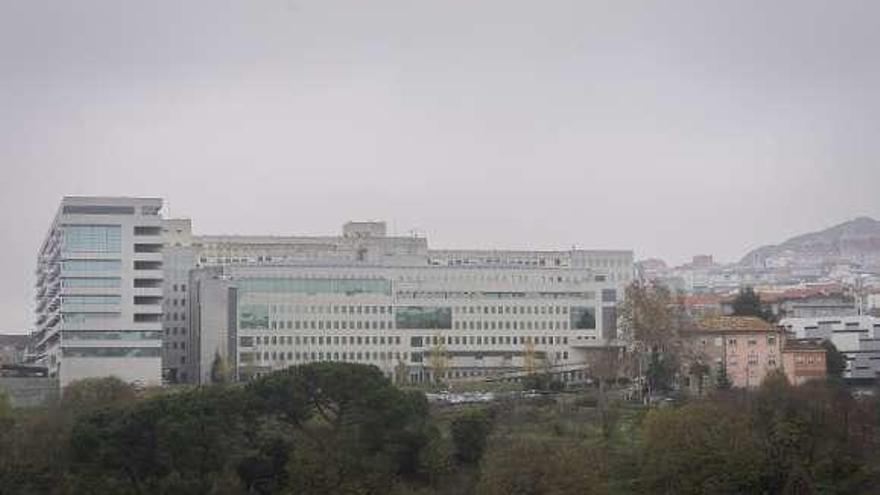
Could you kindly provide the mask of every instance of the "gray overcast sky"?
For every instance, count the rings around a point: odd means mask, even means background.
[[[145,195],[165,197],[171,216],[191,216],[198,233],[335,233],[346,219],[385,219],[400,233],[417,227],[434,247],[633,248],[639,257],[659,256],[676,263],[695,253],[712,253],[722,260],[736,260],[750,248],[861,215],[880,216],[880,95],[880,1],[820,1],[459,1],[88,1],[0,0],[0,228],[4,234],[0,264],[0,332],[29,327],[35,253],[62,195]]]

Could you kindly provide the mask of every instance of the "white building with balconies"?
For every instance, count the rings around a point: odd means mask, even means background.
[[[36,273],[36,292],[35,351],[38,362],[46,366],[50,377],[56,377],[62,387],[78,379],[112,376],[143,386],[161,385],[163,270],[163,240],[160,214],[162,199],[152,198],[64,197],[39,252]]]

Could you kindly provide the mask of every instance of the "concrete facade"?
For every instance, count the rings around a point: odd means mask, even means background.
[[[817,341],[830,340],[840,352],[846,356],[847,363],[844,373],[844,378],[863,379],[875,379],[880,371],[880,318],[869,316],[838,316],[834,317],[810,318],[786,318],[780,321],[780,325],[796,339]]]
[[[47,368],[50,378],[57,378],[61,387],[81,378],[116,376],[125,381],[147,386],[161,384],[162,303],[163,291],[162,242],[160,216],[161,199],[148,198],[64,197],[38,255],[36,293],[36,315],[34,341],[35,362]]]
[[[769,373],[782,368],[782,349],[784,334],[780,329],[758,318],[748,317],[720,316],[698,320],[693,328],[688,331],[685,337],[686,357],[685,365],[689,368],[691,363],[699,362],[704,364],[711,370],[707,377],[716,377],[720,368],[724,367],[728,377],[734,387],[751,388],[759,386]]]
[[[575,365],[584,362],[587,349],[604,345],[616,338],[617,304],[634,273],[631,251],[528,251],[430,250],[424,237],[384,237],[385,225],[375,222],[347,223],[340,237],[191,236],[197,265],[190,273],[186,296],[187,322],[186,364],[178,375],[203,383],[209,380],[212,366],[218,355],[233,377],[245,378],[294,364],[324,360],[352,361],[374,364],[391,376],[410,381],[496,376],[530,367]]]
[[[790,383],[794,385],[801,385],[812,380],[820,380],[826,378],[827,374],[827,367],[826,360],[827,354],[825,349],[816,344],[793,341],[787,341],[783,350],[783,367],[787,378]]]

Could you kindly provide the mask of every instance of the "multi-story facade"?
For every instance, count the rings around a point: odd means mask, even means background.
[[[317,361],[349,361],[373,364],[400,380],[461,379],[477,376],[497,376],[526,369],[571,369],[584,364],[586,351],[616,338],[617,302],[634,271],[631,251],[518,251],[428,250],[426,239],[415,237],[385,237],[384,223],[348,223],[339,237],[300,237],[192,236],[198,268],[190,272],[187,293],[188,320],[186,367],[179,372],[194,381],[209,382],[214,361],[221,357],[224,367],[241,379],[294,364]]]
[[[718,316],[697,320],[695,326],[686,332],[685,344],[686,352],[684,375],[692,375],[693,363],[701,363],[707,367],[709,372],[699,376],[691,376],[691,388],[696,389],[698,380],[711,380],[723,367],[733,387],[749,388],[759,386],[769,372],[782,368],[782,356],[783,334],[780,329],[756,317]]]
[[[844,377],[854,379],[875,379],[880,371],[880,318],[868,316],[830,316],[814,318],[786,318],[780,321],[780,325],[796,339],[806,341],[815,341],[830,340],[840,352],[846,356],[846,368],[844,372]]]
[[[36,274],[36,321],[34,337],[36,362],[47,367],[49,375],[58,379],[62,387],[77,379],[110,376],[147,386],[161,384],[161,368],[163,273],[161,220],[159,214],[162,204],[159,198],[64,197],[39,252]]]
[[[783,349],[783,368],[790,384],[801,385],[812,380],[821,380],[827,376],[826,351],[822,346],[811,342],[802,342],[794,340],[787,340]]]
[[[187,219],[169,219],[162,222],[163,245],[163,288],[164,292],[162,325],[163,331],[163,344],[162,361],[163,377],[167,383],[176,383],[189,381],[186,373],[188,334],[188,310],[187,287],[190,270],[196,267],[196,252],[191,233],[191,221]]]

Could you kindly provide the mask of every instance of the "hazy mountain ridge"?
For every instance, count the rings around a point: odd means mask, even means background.
[[[751,251],[739,261],[741,265],[757,267],[774,266],[818,266],[841,263],[854,263],[869,267],[880,268],[880,222],[870,217],[859,217],[853,220],[839,224],[824,230],[800,235],[789,239],[778,245],[763,246]]]

